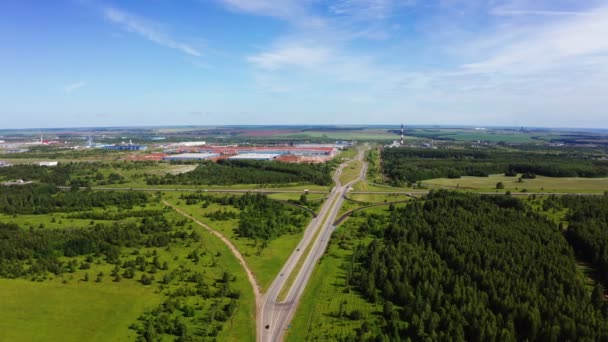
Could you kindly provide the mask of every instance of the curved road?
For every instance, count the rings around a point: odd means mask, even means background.
[[[334,228],[333,223],[342,205],[343,200],[351,185],[360,180],[364,179],[367,171],[367,165],[363,160],[365,149],[360,149],[356,159],[362,162],[363,166],[358,178],[344,185],[340,183],[339,176],[348,162],[341,164],[334,174],[335,185],[317,217],[313,219],[305,231],[303,238],[287,261],[263,298],[263,304],[257,316],[258,341],[281,341],[292,318],[308,281],[316,264],[324,253]],[[312,246],[293,283],[290,288],[285,301],[281,302],[277,299],[279,294],[303,253],[311,242]],[[311,241],[319,229],[319,233],[315,240]]]

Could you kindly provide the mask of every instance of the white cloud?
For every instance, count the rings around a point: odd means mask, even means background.
[[[86,86],[86,82],[82,81],[81,81],[66,85],[63,89],[66,94],[70,94],[79,89],[85,86]]]
[[[248,61],[254,64],[261,69],[270,70],[277,70],[287,66],[309,68],[321,65],[329,60],[332,54],[331,49],[313,44],[299,43],[291,44],[278,46],[271,50],[248,57]]]
[[[563,66],[572,66],[578,64],[587,57],[603,57],[605,62],[608,62],[608,41],[606,37],[608,30],[608,6],[587,12],[586,15],[567,18],[562,21],[551,23],[543,27],[533,27],[528,30],[522,30],[516,40],[512,39],[503,46],[497,42],[496,46],[501,46],[484,59],[463,65],[464,69],[477,72],[491,72],[516,74],[545,71]]]
[[[193,56],[200,56],[201,54],[198,50],[188,44],[177,41],[168,35],[156,25],[144,19],[135,16],[122,10],[110,7],[106,7],[103,11],[105,18],[112,22],[121,26],[124,30],[138,34],[147,39],[159,45],[178,50]]]

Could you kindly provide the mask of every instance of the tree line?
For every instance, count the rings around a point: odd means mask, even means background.
[[[273,184],[296,183],[311,183],[319,185],[331,185],[330,167],[325,164],[299,163],[285,163],[274,161],[266,161],[232,160],[226,159],[216,162],[203,162],[194,171],[175,175],[169,174],[162,176],[146,175],[147,184],[152,185],[174,184],[189,185],[221,185],[244,184]]]
[[[56,212],[69,212],[89,210],[95,208],[102,208],[113,206],[128,209],[138,205],[143,205],[149,202],[149,195],[141,192],[101,191],[80,190],[72,191],[61,191],[55,185],[41,184],[27,184],[29,185],[18,186],[0,187],[0,213],[11,214],[44,214]]]
[[[503,173],[508,176],[514,176],[518,173],[554,177],[608,177],[608,161],[591,158],[587,155],[576,153],[548,153],[491,151],[466,149],[461,150],[451,149],[414,149],[394,148],[382,150],[382,156],[383,160],[382,169],[383,174],[394,184],[412,183],[423,180],[437,178],[459,178],[463,176],[487,176],[491,174]]]

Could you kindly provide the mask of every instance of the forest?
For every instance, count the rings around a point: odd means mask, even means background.
[[[545,217],[531,211],[519,200],[506,196],[487,196],[441,191],[430,193],[424,201],[416,201],[403,208],[392,208],[389,215],[370,215],[359,227],[359,237],[372,236],[371,242],[360,242],[355,248],[351,261],[346,264],[346,280],[349,288],[358,292],[371,303],[382,303],[383,308],[378,326],[366,324],[356,331],[350,340],[435,340],[450,341],[527,340],[531,341],[608,340],[608,324],[606,306],[600,293],[591,296],[575,264],[574,253],[557,225]]]
[[[266,195],[258,193],[247,193],[243,195],[219,196],[209,195],[201,193],[195,193],[191,194],[181,194],[180,199],[185,200],[188,205],[201,203],[202,206],[207,206],[211,203],[217,203],[226,206],[233,206],[239,210],[239,214],[227,211],[217,211],[209,214],[210,219],[223,220],[238,218],[238,224],[236,228],[236,232],[239,236],[264,241],[268,241],[285,234],[294,234],[300,232],[305,224],[308,213],[302,209],[287,205],[277,201],[269,199]]]
[[[418,181],[437,178],[459,178],[463,176],[485,176],[503,173],[509,176],[515,176],[519,173],[523,174],[553,177],[608,177],[608,161],[604,160],[594,159],[594,156],[575,152],[569,153],[537,153],[520,151],[516,152],[509,152],[493,150],[462,149],[384,149],[382,153],[382,171],[392,184],[414,183]]]
[[[122,161],[120,162],[79,162],[59,163],[57,166],[51,167],[40,166],[31,164],[18,164],[7,167],[0,168],[0,179],[5,181],[21,179],[25,181],[34,181],[51,185],[81,187],[100,186],[114,184],[123,184],[128,181],[125,177],[121,175],[121,171],[125,171],[142,170],[141,178],[145,170],[155,166],[158,163],[149,161]]]
[[[581,196],[569,195],[567,196],[551,196],[546,199],[543,204],[543,209],[547,210],[554,209],[568,209],[565,219],[568,223],[565,235],[569,242],[577,253],[584,260],[592,265],[604,286],[608,285],[608,196]]]
[[[266,161],[232,160],[226,159],[216,162],[203,162],[194,171],[175,175],[168,174],[164,176],[147,175],[146,180],[148,185],[178,184],[183,185],[222,185],[245,184],[275,184],[298,183],[310,183],[320,185],[330,185],[332,181],[330,174],[330,166],[326,164],[298,163],[284,163],[273,161]]]
[[[122,208],[131,208],[137,205],[143,205],[147,203],[150,196],[142,192],[98,191],[81,190],[65,191],[59,190],[56,186],[44,184],[29,184],[22,186],[6,186],[0,187],[0,213],[12,215],[15,214],[43,214],[55,212],[70,212],[88,210],[95,208],[102,208],[110,206],[116,206]]]

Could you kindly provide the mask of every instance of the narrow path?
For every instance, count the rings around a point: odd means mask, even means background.
[[[165,200],[162,200],[163,204],[171,208],[183,216],[191,220],[200,226],[204,228],[216,236],[228,247],[244,269],[246,273],[254,293],[256,306],[256,317],[258,317],[262,301],[262,296],[260,287],[251,269],[240,252],[232,242],[222,234],[209,226],[193,217]]]

